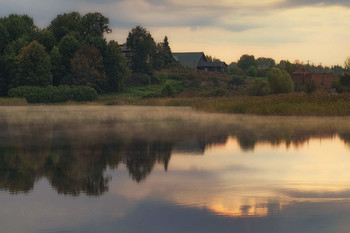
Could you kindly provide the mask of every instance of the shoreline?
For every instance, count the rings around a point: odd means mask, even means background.
[[[223,97],[210,98],[206,97],[195,97],[151,98],[144,99],[139,97],[106,97],[100,96],[97,101],[85,102],[71,102],[73,101],[51,104],[45,104],[43,105],[62,106],[76,105],[107,106],[119,105],[148,106],[188,106],[195,110],[206,112],[244,114],[275,116],[350,116],[350,93],[338,94],[333,94],[322,92],[316,92],[311,94],[301,93],[297,93],[262,96],[245,96]],[[0,98],[0,106],[36,106],[42,104],[28,104],[25,99],[15,98]]]

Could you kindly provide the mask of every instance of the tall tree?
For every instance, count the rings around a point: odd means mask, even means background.
[[[47,52],[51,51],[56,44],[56,40],[52,32],[53,31],[51,31],[47,29],[43,29],[45,30],[40,30],[35,33],[33,37],[33,40],[35,40],[41,44],[45,47]]]
[[[244,56],[243,54],[237,63],[238,67],[240,67],[243,71],[247,71],[249,68],[249,67],[254,66],[256,67],[256,61],[254,56],[253,55],[249,55],[245,54]]]
[[[127,47],[132,50],[131,61],[131,68],[133,72],[138,73],[150,73],[153,69],[152,64],[152,60],[156,52],[156,45],[154,40],[149,31],[144,28],[140,26],[137,26],[130,31],[127,40]]]
[[[267,69],[273,68],[276,64],[274,59],[271,58],[259,57],[256,61],[258,68]]]
[[[273,94],[284,93],[289,93],[293,91],[294,91],[294,84],[292,80],[290,75],[284,70],[282,70],[278,68],[273,68],[268,72],[267,73],[268,81],[271,91]]]
[[[8,81],[8,77],[5,71],[5,65],[3,59],[4,59],[3,56],[0,56],[0,96],[6,96],[7,94],[9,84]]]
[[[108,23],[109,25],[109,19],[101,14],[101,13],[96,12],[94,13],[88,13],[82,17],[82,22],[81,20],[82,26],[82,33],[84,37],[103,37],[104,32],[105,33],[110,33],[113,31],[109,28]]]
[[[16,75],[16,69],[17,71],[16,62],[16,53],[12,46],[8,45],[4,51],[4,53],[2,57],[1,58],[1,66],[2,66],[0,71],[2,78],[1,76],[2,82],[1,80],[2,90],[2,95],[7,95],[7,92],[11,86],[11,83],[14,79]]]
[[[174,62],[174,58],[173,58],[171,49],[168,41],[168,37],[166,36],[165,36],[162,44],[163,50],[165,56],[164,61],[165,59],[165,66],[167,66]]]
[[[72,58],[71,63],[73,78],[73,84],[78,85],[82,85],[89,86],[93,88],[98,92],[102,92],[105,90],[106,80],[106,76],[104,70],[103,62],[103,58],[100,53],[98,49],[93,46],[85,44],[74,54],[73,60]]]
[[[52,20],[48,28],[50,30],[51,30],[55,37],[58,43],[59,42],[60,42],[62,38],[68,34],[75,34],[76,37],[80,37],[79,36],[82,30],[82,25],[81,20],[82,22],[82,16],[77,12],[70,12],[72,13],[67,13],[58,15],[55,19]],[[79,39],[81,38],[76,38]]]
[[[6,47],[9,42],[10,42],[9,39],[9,34],[7,29],[5,25],[0,20],[0,54],[2,54],[2,53]]]
[[[3,19],[3,21],[6,27],[9,34],[9,41],[13,41],[23,36],[24,35],[30,35],[35,32],[36,27],[35,27],[33,19],[27,15],[22,15],[12,14],[7,17]]]
[[[50,60],[44,46],[38,43],[37,41],[33,41],[26,47],[22,48],[19,54],[16,58],[17,68],[17,74],[13,84],[14,87],[27,85],[34,86],[48,86],[52,81]]]
[[[85,43],[88,44],[89,44],[97,48],[100,52],[102,56],[104,56],[107,48],[107,42],[105,38],[101,37],[89,37],[85,39]]]
[[[73,36],[69,34],[65,36],[64,36],[58,45],[59,51],[63,58],[63,65],[65,66],[66,74],[71,70],[71,64],[70,62],[73,57],[75,52],[79,49],[80,45],[79,41]]]
[[[104,59],[104,65],[107,76],[107,81],[108,83],[107,88],[108,86],[107,91],[111,91],[111,92],[120,90],[123,86],[129,74],[129,72],[126,66],[124,57],[117,42],[113,41],[110,41],[107,46],[107,47]]]
[[[49,54],[50,58],[51,66],[51,71],[52,75],[53,85],[57,86],[61,84],[61,81],[63,77],[65,74],[65,67],[63,64],[63,57],[60,53],[58,47],[54,46],[52,50],[51,50]]]
[[[163,41],[163,42],[157,44],[155,57],[153,62],[153,66],[156,70],[160,70],[167,67],[174,62],[174,59],[172,55],[171,48],[170,48],[167,36],[166,35]]]
[[[299,69],[303,67],[303,65],[299,63],[291,63],[290,61],[286,60],[281,60],[279,64],[277,65],[280,69],[284,70],[290,74],[291,74]]]

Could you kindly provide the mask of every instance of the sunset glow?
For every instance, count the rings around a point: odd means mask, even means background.
[[[79,0],[67,1],[25,0],[7,1],[1,0],[0,16],[4,17],[12,13],[25,14],[32,16],[37,24],[46,27],[57,14],[74,11],[78,11],[82,13],[99,11],[110,19],[110,26],[114,31],[106,37],[116,40],[120,43],[124,43],[131,28],[140,25],[146,27],[157,41],[161,41],[167,35],[173,52],[202,51],[209,55],[217,57],[229,63],[238,60],[242,54],[251,54],[257,57],[271,57],[278,61],[282,59],[293,61],[297,59],[305,63],[309,63],[328,65],[343,65],[345,59],[349,56],[350,46],[348,42],[350,21],[350,4],[346,1],[321,1],[313,0],[303,1],[281,0],[253,0],[245,1],[241,0],[199,1],[165,0],[106,0],[102,1],[88,0]]]
[[[136,184],[131,181],[123,184],[116,180],[115,190],[111,185],[111,191],[116,194],[126,196],[133,196],[137,201],[154,196],[181,205],[207,209],[216,214],[231,217],[263,217],[269,214],[278,212],[286,206],[296,202],[323,202],[350,199],[350,193],[350,166],[349,149],[339,137],[325,139],[312,139],[301,145],[287,147],[285,143],[276,146],[266,143],[257,143],[254,152],[242,152],[236,139],[232,137],[224,147],[220,146],[207,150],[203,156],[191,156],[175,152],[171,161],[168,172],[163,176],[155,178],[151,176],[147,183],[141,184]],[[176,187],[168,186],[177,180],[183,180]],[[159,171],[163,170],[160,165]],[[218,175],[217,171],[221,171]]]

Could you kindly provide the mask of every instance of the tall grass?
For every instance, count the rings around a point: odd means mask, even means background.
[[[194,109],[211,112],[240,113],[247,114],[270,115],[297,115],[320,116],[341,116],[350,115],[350,93],[340,94],[332,94],[321,92],[317,92],[312,94],[298,93],[265,96],[261,97],[249,97],[245,96],[229,98],[201,99],[191,104]]]
[[[0,100],[0,106],[18,106],[27,105],[27,102],[25,98],[11,98],[1,97]]]

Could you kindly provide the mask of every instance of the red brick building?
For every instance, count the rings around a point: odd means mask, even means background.
[[[331,73],[312,73],[308,71],[305,69],[301,69],[296,71],[291,75],[293,81],[296,86],[300,86],[309,83],[315,83],[318,88],[331,88],[333,80],[334,80],[334,75]]]

